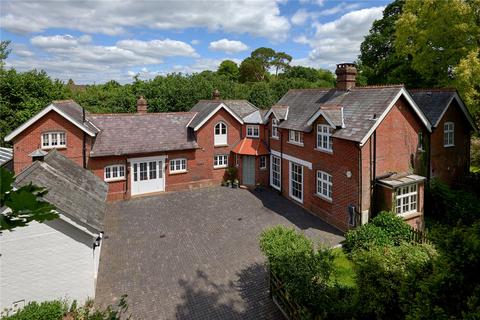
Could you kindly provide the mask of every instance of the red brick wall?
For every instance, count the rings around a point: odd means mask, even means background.
[[[431,137],[431,176],[436,177],[448,183],[452,183],[457,178],[465,174],[469,171],[470,153],[470,140],[471,132],[470,125],[463,114],[458,103],[454,100],[445,113],[438,125],[433,131]],[[444,147],[444,122],[454,122],[454,147]]]
[[[279,129],[281,140],[270,138],[271,149],[295,157],[312,163],[312,171],[304,166],[303,169],[304,186],[303,195],[303,203],[300,203],[293,199],[292,200],[320,217],[331,224],[342,230],[348,229],[348,205],[359,206],[359,171],[358,167],[359,163],[359,150],[356,143],[345,140],[333,139],[333,153],[324,152],[316,150],[316,129],[309,133],[304,133],[304,143],[303,147],[288,142],[288,130]],[[324,171],[332,175],[333,185],[333,190],[332,201],[329,201],[316,195],[316,176],[317,170]],[[282,194],[289,199],[289,161],[282,158]],[[317,123],[326,123],[322,118],[313,125],[315,129]],[[347,176],[347,170],[351,175],[349,179]]]
[[[225,173],[225,169],[213,169],[213,159],[214,155],[218,155],[225,154],[230,155],[229,162],[229,167],[234,165],[233,161],[234,161],[231,151],[237,142],[241,139],[242,125],[233,117],[223,109],[220,109],[217,113],[208,120],[197,132],[197,141],[200,147],[195,154],[198,175],[203,177],[206,179],[212,179],[220,183],[224,179]],[[214,147],[214,126],[220,121],[227,123],[227,140],[228,146],[224,147]]]
[[[411,107],[407,104],[406,100],[402,97],[396,103],[381,123],[376,130],[376,157],[375,172],[372,172],[375,143],[373,134],[362,148],[362,211],[370,210],[371,188],[371,180],[390,172],[404,173],[409,172],[425,175],[422,164],[426,156],[426,153],[418,150],[418,132],[422,131],[425,140],[427,136],[426,130],[421,121]]]
[[[61,153],[81,166],[83,166],[83,158],[82,153],[84,132],[73,124],[52,110],[13,139],[14,159],[14,170],[16,174],[32,163],[32,158],[27,155],[41,147],[41,137],[42,133],[57,131],[61,131],[66,132],[66,148],[57,148]],[[87,157],[90,151],[90,137],[87,135]]]

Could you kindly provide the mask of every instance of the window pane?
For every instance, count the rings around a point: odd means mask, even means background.
[[[110,167],[106,167],[105,170],[105,178],[107,179],[111,178],[111,169]]]
[[[154,162],[149,162],[149,178],[152,179],[156,179],[157,174],[157,165],[156,161],[152,161]]]
[[[119,177],[125,177],[125,168],[122,164],[122,166],[119,166]]]
[[[118,177],[118,168],[117,166],[113,166],[112,169],[112,177],[114,178]]]
[[[146,180],[148,179],[147,172],[147,163],[145,162],[143,162],[139,164],[139,175],[140,181]]]
[[[137,173],[138,167],[137,169],[137,165],[135,162],[134,167],[134,181],[135,181],[139,180],[137,178]]]

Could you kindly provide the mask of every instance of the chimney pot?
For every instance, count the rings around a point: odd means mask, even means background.
[[[221,97],[220,91],[217,89],[216,88],[213,92],[213,99],[216,100],[220,100],[220,95]]]
[[[137,113],[141,114],[145,114],[147,113],[147,109],[148,107],[146,99],[142,96],[141,95],[137,101]]]
[[[356,81],[357,70],[355,64],[351,63],[340,63],[342,64],[337,64],[337,67],[335,72],[337,76],[337,89],[342,90],[348,90],[355,87]]]

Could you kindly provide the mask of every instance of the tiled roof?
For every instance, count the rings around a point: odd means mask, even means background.
[[[92,120],[101,130],[96,139],[91,152],[91,157],[133,154],[179,150],[194,149],[198,147],[192,132],[186,126],[195,115],[195,112],[176,112],[174,113],[121,114],[93,114],[90,116]]]
[[[31,182],[34,184],[48,189],[48,193],[43,198],[52,204],[58,209],[60,213],[72,219],[82,223],[98,231],[103,231],[103,223],[106,207],[105,199],[107,195],[108,187],[106,183],[91,172],[83,168],[59,153],[57,150],[53,149],[44,157],[44,161],[36,161],[16,176],[15,187],[25,186]]]
[[[456,93],[455,89],[415,89],[409,91],[412,97],[417,104],[422,110],[425,114],[432,125],[436,125],[442,115],[447,107],[448,107],[449,103]]]
[[[12,148],[8,148],[0,147],[0,166],[13,159],[13,150]]]
[[[426,178],[422,176],[414,175],[416,174],[401,173],[399,174],[395,173],[385,178],[378,179],[377,182],[386,186],[393,188],[395,188],[403,186],[421,182],[425,180],[426,180]]]
[[[266,110],[257,110],[248,115],[243,118],[244,123],[249,124],[261,124],[263,123],[264,115],[264,111]]]
[[[188,127],[195,128],[200,124],[222,103],[226,106],[241,119],[255,111],[259,109],[246,100],[200,100],[191,110],[192,112],[196,112],[197,114]]]
[[[232,152],[243,155],[251,155],[255,156],[264,155],[268,155],[269,153],[268,149],[263,141],[259,139],[245,138],[244,138],[238,142],[233,149]]]
[[[80,125],[85,127],[92,132],[97,133],[98,129],[92,124],[90,118],[90,114],[85,110],[86,120],[83,124],[83,108],[73,100],[57,100],[52,102],[52,104],[65,113],[74,120]]]
[[[373,118],[378,118],[387,108],[392,101],[397,96],[404,86],[382,86],[378,87],[355,87],[348,91],[333,89],[299,89],[289,90],[280,100],[278,104],[283,105],[287,105],[289,108],[287,120],[283,121],[279,127],[282,128],[308,132],[313,129],[307,123],[308,119],[315,114],[322,105],[335,105],[343,107],[345,128],[336,130],[333,135],[335,137],[359,142],[365,137],[376,122]],[[339,115],[331,115],[334,119]],[[338,122],[338,118],[334,121]]]
[[[273,106],[272,105],[271,110],[275,116],[278,120],[284,120],[287,118],[288,112],[289,107],[286,105],[281,105],[277,104]]]

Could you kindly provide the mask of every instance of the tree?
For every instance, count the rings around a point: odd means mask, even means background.
[[[0,43],[0,68],[3,67],[4,63],[11,51],[11,50],[9,47],[9,46],[11,42],[10,40],[1,40]]]
[[[289,68],[289,64],[292,60],[292,56],[289,55],[284,52],[276,52],[274,56],[273,60],[271,63],[272,66],[275,67],[275,74],[277,77],[279,69],[280,70],[284,71]]]
[[[360,49],[361,53],[359,57],[359,77],[365,77],[368,84],[382,84],[403,83],[409,87],[419,87],[423,85],[422,78],[419,73],[413,70],[411,66],[411,62],[408,56],[402,55],[397,52],[395,46],[395,25],[403,11],[405,0],[396,0],[390,4],[384,9],[382,18],[374,21],[369,33],[361,44]]]
[[[233,80],[237,80],[239,75],[239,70],[238,66],[234,61],[230,60],[225,60],[223,61],[222,61],[217,70],[217,74],[226,76],[230,79]]]
[[[0,215],[0,230],[11,230],[18,227],[26,226],[29,222],[34,221],[41,222],[58,218],[55,207],[42,199],[47,193],[46,189],[31,184],[14,189],[12,185],[14,181],[14,174],[2,167],[0,167],[1,182],[0,189],[0,208],[6,207],[7,211]]]
[[[271,64],[274,60],[276,55],[276,53],[273,49],[264,47],[260,47],[255,50],[251,53],[251,58],[258,60],[261,64],[263,68],[264,72],[268,72],[271,66]]]
[[[471,66],[466,66],[467,62],[478,66],[480,43],[480,0],[466,0],[430,1],[407,0],[402,13],[396,25],[395,40],[395,50],[405,56],[411,57],[411,68],[423,76],[427,84],[440,87],[458,85],[462,96],[467,102],[472,111],[476,111],[471,98],[479,95],[478,81],[472,83],[479,78],[467,71]]]
[[[247,57],[247,58],[243,60],[239,68],[239,78],[240,82],[253,82],[262,81],[266,79],[267,72],[259,59],[256,59],[251,57]]]

